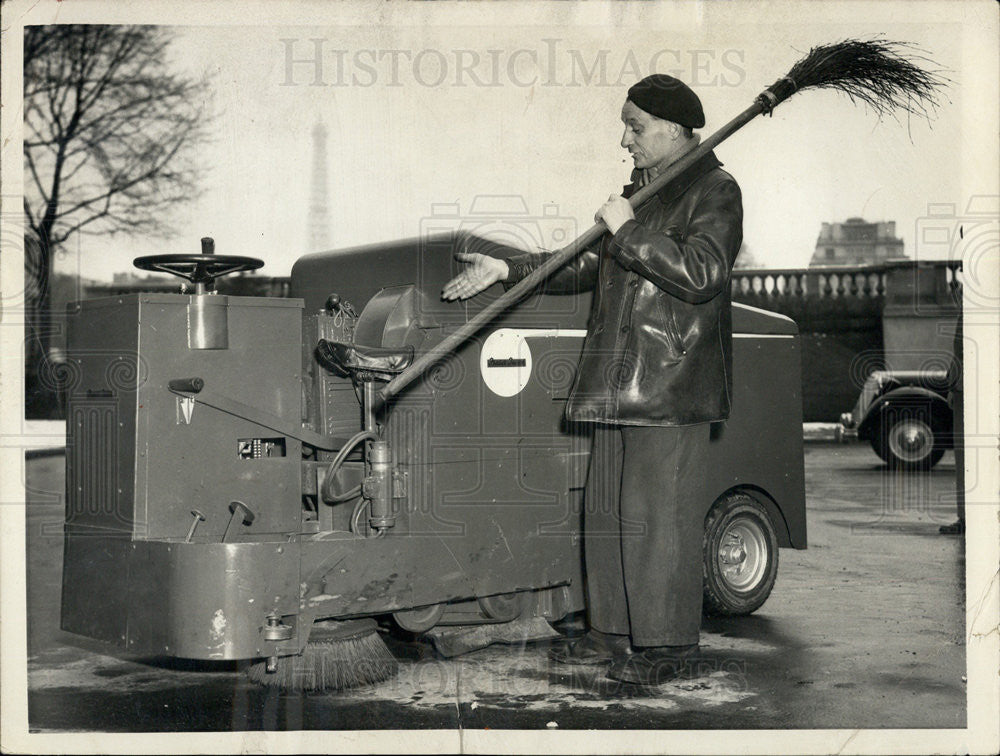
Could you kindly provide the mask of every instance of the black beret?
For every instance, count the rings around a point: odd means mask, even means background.
[[[705,119],[701,103],[697,95],[684,82],[665,74],[653,74],[643,79],[628,89],[628,99],[641,109],[654,116],[694,129],[705,126]]]

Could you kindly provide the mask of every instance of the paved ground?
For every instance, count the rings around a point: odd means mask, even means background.
[[[951,453],[931,473],[903,476],[889,474],[865,444],[810,443],[806,448],[810,549],[803,551],[782,550],[777,587],[766,605],[752,617],[705,621],[702,641],[706,656],[698,677],[648,693],[613,683],[596,673],[570,673],[547,662],[545,642],[521,648],[496,646],[447,662],[419,643],[390,641],[402,661],[398,678],[373,688],[337,694],[280,694],[251,685],[236,665],[205,667],[176,661],[136,660],[112,656],[97,644],[58,631],[63,476],[61,456],[34,458],[28,464],[29,723],[32,731],[217,731],[265,729],[468,728],[933,728],[965,726],[964,553],[962,539],[937,535],[937,525],[953,520],[954,465]]]

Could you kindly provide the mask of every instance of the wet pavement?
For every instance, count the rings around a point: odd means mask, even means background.
[[[547,661],[548,642],[518,646],[493,646],[449,661],[436,656],[431,646],[408,637],[385,636],[401,666],[397,678],[368,688],[336,693],[280,693],[255,686],[245,678],[243,665],[115,656],[99,644],[59,631],[63,456],[40,456],[27,463],[28,643],[29,727],[33,732],[90,731],[124,732],[414,728],[454,729],[653,728],[677,729],[824,728],[963,728],[966,720],[964,621],[964,546],[960,538],[937,535],[938,525],[954,520],[954,465],[951,453],[930,473],[901,475],[888,472],[865,444],[810,443],[805,446],[810,547],[805,551],[781,550],[777,584],[768,602],[751,617],[705,619],[702,636],[703,654],[692,677],[649,690],[606,680],[600,670],[567,668]]]

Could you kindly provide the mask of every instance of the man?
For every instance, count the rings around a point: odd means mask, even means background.
[[[587,335],[566,414],[570,420],[597,423],[585,495],[584,542],[589,630],[580,640],[553,651],[555,661],[572,664],[609,664],[609,677],[639,684],[657,684],[678,675],[698,649],[702,599],[702,535],[707,508],[702,481],[706,475],[710,423],[728,418],[732,385],[730,276],[742,239],[742,203],[738,185],[710,152],[634,212],[626,198],[699,144],[692,130],[704,126],[703,108],[696,94],[674,77],[653,74],[631,87],[621,113],[625,128],[621,143],[634,157],[633,184],[625,188],[624,197],[612,195],[595,216],[609,231],[595,248],[586,251],[547,279],[546,292],[570,292],[593,287],[594,294]],[[468,266],[441,292],[445,300],[467,298],[499,281],[511,286],[544,261],[545,254],[526,254],[502,260],[474,253],[457,254]]]
[[[948,383],[950,390],[948,401],[953,413],[953,446],[956,470],[956,497],[957,519],[952,523],[940,526],[939,533],[950,535],[965,535],[965,474],[964,451],[964,400],[963,377],[964,370],[963,361],[963,314],[960,301],[953,342],[953,352],[948,371]]]

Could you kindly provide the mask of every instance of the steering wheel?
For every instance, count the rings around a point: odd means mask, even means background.
[[[198,287],[202,287],[223,276],[242,271],[256,270],[263,266],[264,262],[256,257],[214,255],[214,240],[209,237],[201,239],[202,247],[202,254],[166,254],[146,256],[135,258],[133,262],[134,266],[142,270],[167,273],[186,279]]]

